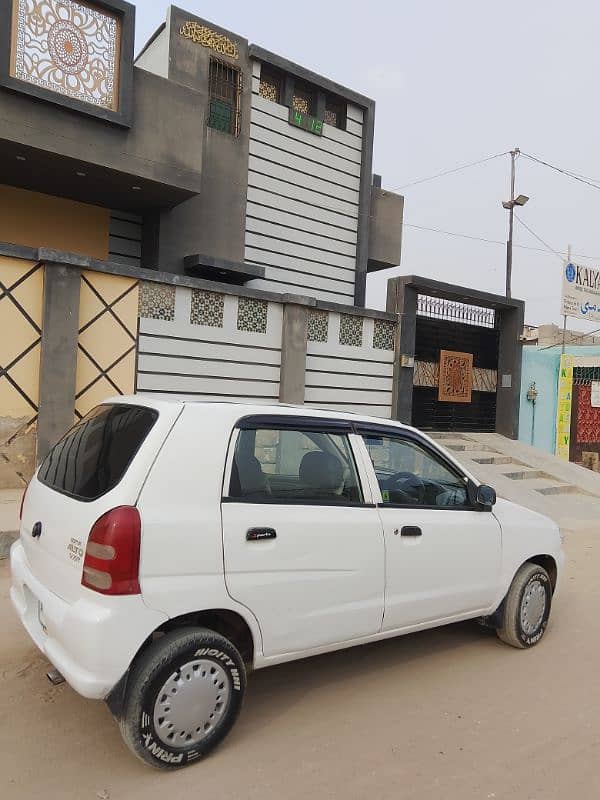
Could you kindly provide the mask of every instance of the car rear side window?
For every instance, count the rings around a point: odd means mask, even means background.
[[[272,502],[344,504],[362,503],[363,498],[349,441],[347,435],[316,430],[270,429],[258,429],[240,430],[233,460],[229,498],[252,502]]]
[[[38,472],[38,480],[54,490],[84,501],[95,500],[112,489],[118,484],[158,417],[158,412],[150,408],[121,404],[98,406],[91,411],[59,441],[44,460]]]

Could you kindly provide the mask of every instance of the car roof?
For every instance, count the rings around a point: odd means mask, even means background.
[[[237,401],[191,399],[175,395],[156,398],[146,395],[126,395],[107,398],[103,403],[123,403],[141,405],[159,410],[174,406],[201,406],[206,409],[214,409],[214,412],[228,418],[235,419],[251,415],[279,415],[321,418],[319,419],[346,420],[354,423],[361,422],[382,426],[391,426],[406,430],[414,430],[412,427],[388,418],[371,416],[353,412],[328,409],[305,405],[277,403],[252,403]]]

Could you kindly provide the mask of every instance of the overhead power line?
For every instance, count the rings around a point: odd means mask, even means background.
[[[427,177],[410,182],[389,191],[394,192],[443,177],[490,161],[508,154],[509,150],[504,152],[495,154],[476,161],[461,165],[441,172]]]
[[[589,186],[593,188],[600,189],[600,183],[591,178],[579,174],[557,166],[530,154],[521,151],[521,155],[526,158],[541,165],[545,166],[557,172]]]
[[[557,251],[549,245],[537,234],[522,220],[515,214],[515,218],[519,224],[523,227],[538,241],[543,244],[547,251],[553,254],[563,263],[565,259],[564,255],[563,255]]]
[[[404,222],[404,226],[418,230],[437,233],[448,236],[498,245],[506,247],[506,242],[476,235],[462,233],[449,231],[433,227],[425,226]],[[561,258],[563,262],[566,254],[562,255],[548,245],[530,229],[528,229],[531,234],[544,244],[544,248],[540,248],[524,245],[514,244],[514,247],[527,250],[546,254],[550,253]],[[577,253],[572,253],[573,257],[586,259],[600,261],[600,256],[594,256]],[[520,218],[518,221],[526,227]]]

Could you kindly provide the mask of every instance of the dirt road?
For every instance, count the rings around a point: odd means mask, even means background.
[[[528,653],[511,649],[474,624],[461,624],[258,672],[250,678],[248,697],[237,727],[217,752],[202,763],[176,773],[159,773],[137,761],[126,749],[105,705],[81,699],[66,685],[51,687],[44,675],[46,664],[18,625],[8,601],[8,569],[5,561],[0,568],[0,795],[3,799],[122,800],[198,797],[220,800],[291,800],[311,798],[422,800],[505,800],[598,800],[600,785],[600,540],[594,532],[567,537],[568,568],[545,641]]]

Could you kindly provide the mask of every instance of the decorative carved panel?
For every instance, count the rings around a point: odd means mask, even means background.
[[[191,40],[195,43],[213,50],[221,55],[229,57],[233,59],[238,59],[239,55],[237,45],[224,34],[220,34],[210,28],[195,21],[188,21],[181,26],[179,32],[180,36]]]
[[[98,107],[115,111],[119,108],[118,96],[121,20],[119,16],[102,7],[71,0],[14,0],[10,74],[15,78],[37,86]]]
[[[473,354],[441,350],[440,355],[438,394],[438,400],[441,402],[470,403],[473,383]]]

